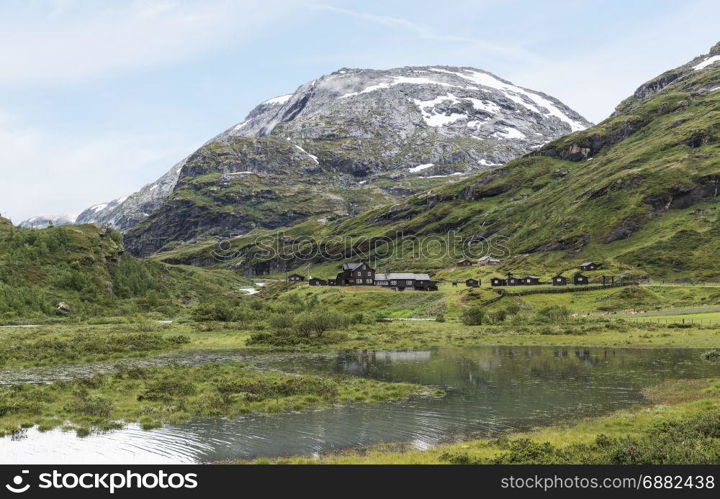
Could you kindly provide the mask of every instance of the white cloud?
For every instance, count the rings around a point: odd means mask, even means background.
[[[303,5],[290,0],[196,1],[162,0],[156,1],[136,0],[128,3],[96,2],[85,0],[54,1],[52,10],[43,2],[15,3],[15,10],[6,5],[0,9],[0,84],[11,85],[40,82],[75,81],[128,70],[144,68],[196,58],[209,51],[224,49],[231,45],[248,39],[267,27],[268,23],[279,17],[289,17]]]
[[[602,44],[587,47],[571,56],[549,58],[542,64],[531,64],[525,67],[509,68],[504,76],[517,84],[543,91],[558,98],[588,119],[597,123],[608,117],[622,100],[632,95],[637,87],[664,72],[684,64],[707,51],[718,39],[716,26],[718,5],[716,0],[700,0],[683,3],[679,10],[650,24],[638,23],[634,30],[621,37],[609,38]]]
[[[188,150],[180,150],[168,145],[167,137],[161,137],[109,135],[72,140],[58,140],[42,130],[23,127],[13,123],[9,116],[0,112],[0,149],[2,156],[0,163],[0,213],[16,223],[31,216],[47,214],[67,214],[73,216],[94,203],[113,199],[138,189],[138,178],[144,178],[149,181],[157,177]]]
[[[427,26],[402,18],[380,15],[322,4],[316,4],[311,7],[318,10],[323,10],[390,27],[409,32],[423,39],[441,42],[455,42],[472,46],[476,50],[481,49],[499,54],[531,60],[538,60],[537,55],[521,48],[507,45],[501,45],[477,38],[461,36],[438,32]]]

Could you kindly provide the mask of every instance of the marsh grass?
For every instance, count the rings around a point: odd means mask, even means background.
[[[40,329],[33,331],[5,335],[0,346],[0,366],[60,364],[74,362],[140,356],[176,349],[190,342],[189,336],[180,334],[168,335],[152,332],[138,332],[147,328],[141,327],[122,329],[127,332],[92,331],[58,334],[52,329]]]
[[[36,425],[45,430],[60,426],[76,429],[82,435],[94,429],[105,429],[131,422],[138,422],[145,428],[156,427],[168,422],[179,422],[196,417],[231,417],[256,413],[268,414],[319,408],[336,404],[398,400],[414,395],[435,393],[422,386],[402,383],[388,383],[352,377],[326,377],[288,374],[272,371],[253,370],[239,363],[213,363],[194,367],[178,366],[155,368],[122,368],[112,373],[100,374],[87,378],[59,381],[46,385],[18,385],[0,390],[0,433],[9,434],[22,428]]]

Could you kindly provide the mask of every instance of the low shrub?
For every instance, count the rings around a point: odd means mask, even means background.
[[[713,350],[707,351],[701,354],[702,359],[706,360],[707,361],[716,363],[720,363],[720,349],[715,349]]]
[[[191,317],[196,321],[202,322],[209,321],[230,322],[236,320],[237,316],[236,309],[229,304],[224,302],[215,302],[198,305],[192,310]]]
[[[482,308],[478,307],[471,307],[463,311],[461,318],[463,324],[468,325],[480,325],[484,323],[486,319],[486,313]]]
[[[537,312],[538,318],[545,321],[557,323],[567,321],[570,316],[570,311],[567,307],[560,305],[554,305],[552,306],[544,307]]]

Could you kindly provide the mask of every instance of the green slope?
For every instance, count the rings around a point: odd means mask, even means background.
[[[0,320],[8,320],[64,316],[87,318],[97,314],[129,314],[137,312],[157,311],[162,314],[172,314],[209,296],[233,296],[233,290],[242,281],[229,271],[177,267],[136,259],[125,252],[122,243],[122,236],[116,232],[91,225],[57,227],[38,230],[16,228],[7,220],[0,217]],[[57,311],[60,301],[70,306],[70,312]]]
[[[720,277],[720,264],[714,256],[720,245],[720,224],[717,201],[720,179],[720,62],[695,71],[692,67],[720,52],[720,43],[712,51],[641,86],[632,97],[622,102],[610,118],[591,128],[565,136],[524,157],[512,161],[494,170],[405,199],[399,203],[326,224],[308,223],[288,229],[277,245],[280,253],[293,253],[293,236],[311,233],[322,243],[350,258],[354,255],[334,241],[352,237],[361,253],[372,257],[373,245],[367,242],[380,238],[398,241],[397,234],[414,235],[422,239],[455,232],[463,237],[484,236],[495,242],[512,268],[544,269],[547,273],[570,268],[585,259],[601,259],[611,268],[646,273],[656,277],[702,279]],[[233,240],[234,259],[222,261],[244,269],[249,273],[300,266],[301,258],[267,257],[254,242],[257,232]],[[380,262],[381,267],[438,269],[452,265],[457,255],[409,256],[400,257],[396,254]],[[210,257],[215,248],[192,245],[165,256],[170,261],[198,264],[218,263]],[[317,257],[316,264],[328,258]]]

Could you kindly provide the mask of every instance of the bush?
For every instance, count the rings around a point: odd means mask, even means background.
[[[236,316],[235,310],[229,304],[221,302],[202,304],[194,308],[191,315],[193,319],[200,322],[209,321],[229,322],[235,320]]]
[[[321,337],[325,331],[345,327],[348,325],[349,321],[346,315],[333,311],[307,311],[299,314],[293,319],[292,324],[293,329],[298,335],[309,337],[314,333],[317,337]]]
[[[482,308],[478,307],[471,307],[463,311],[461,318],[463,324],[468,325],[481,325],[486,319],[486,313]]]
[[[494,323],[498,323],[502,322],[506,319],[507,315],[506,311],[502,309],[491,312],[489,315],[490,320]]]
[[[251,336],[249,344],[268,344],[280,346],[293,345],[302,343],[315,342],[319,339],[324,343],[340,342],[347,336],[338,332],[327,338],[325,332],[346,327],[357,317],[351,318],[344,314],[329,310],[314,310],[302,312],[294,316],[287,314],[275,314],[268,320],[273,333],[257,333]],[[364,320],[373,320],[370,316],[362,318]]]
[[[293,319],[291,315],[287,314],[275,314],[269,317],[269,324],[270,328],[276,331],[290,330],[293,325]]]
[[[190,396],[196,393],[196,386],[191,382],[169,378],[148,382],[147,386],[144,392],[137,397],[139,401],[145,400],[156,401],[169,401],[176,397]]]
[[[570,312],[567,307],[558,305],[545,307],[538,311],[538,315],[541,319],[546,320],[552,322],[560,322],[567,321],[570,316]]]
[[[67,404],[65,409],[72,412],[76,412],[87,416],[99,418],[108,418],[113,408],[113,403],[110,401],[98,395],[90,395],[83,393],[78,396],[75,400]]]
[[[509,315],[516,315],[521,311],[521,307],[518,303],[512,302],[506,306],[505,310],[508,316]]]
[[[438,322],[445,322],[446,320],[444,315],[442,314],[437,314],[435,318],[435,321]]]
[[[711,362],[720,363],[720,349],[714,349],[716,350],[712,350],[704,352],[701,356],[704,360]]]

